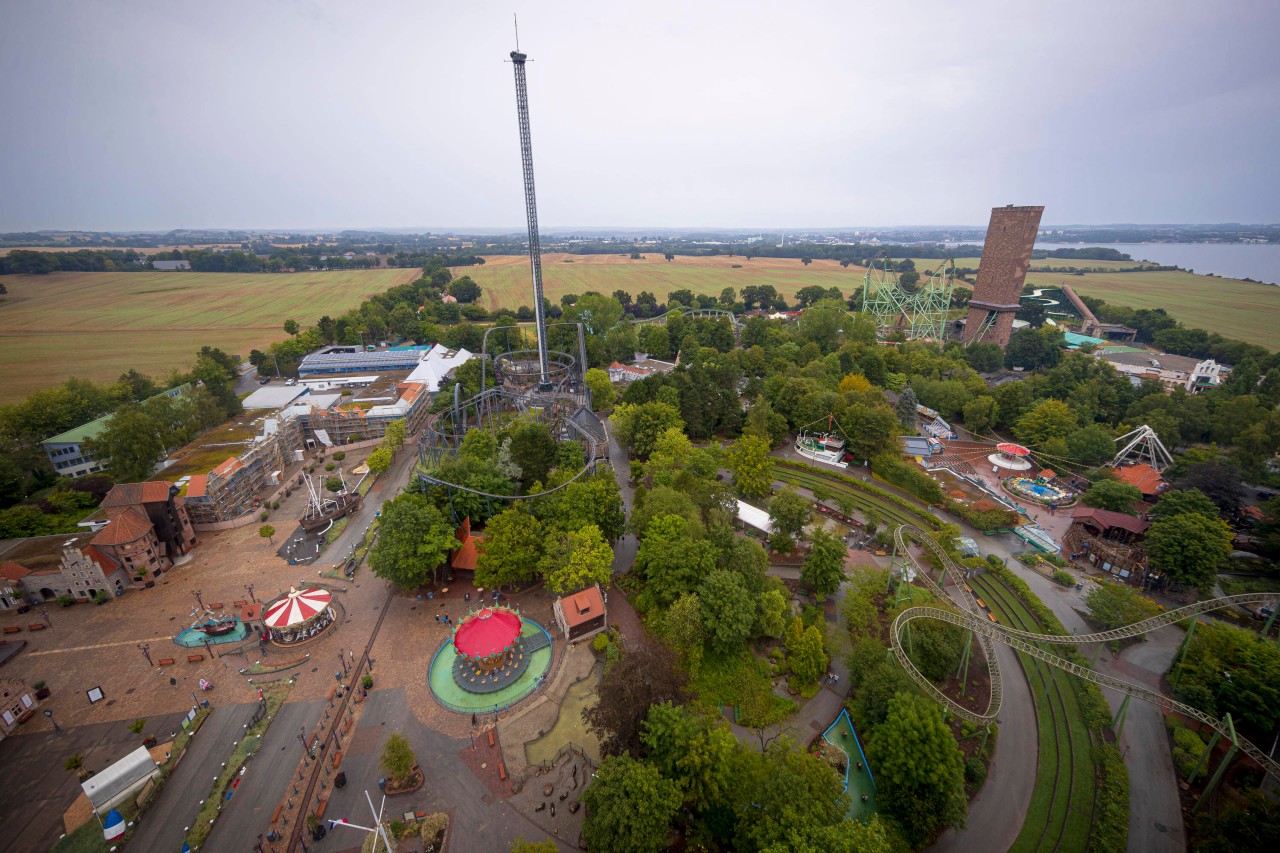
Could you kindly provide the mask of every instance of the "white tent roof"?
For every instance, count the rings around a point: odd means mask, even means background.
[[[143,782],[158,771],[158,767],[146,747],[140,747],[82,783],[82,788],[95,811],[101,811],[117,803],[122,796]]]
[[[771,535],[774,531],[767,511],[738,500],[737,505],[737,518],[741,522]]]
[[[270,385],[258,388],[244,400],[242,404],[245,409],[271,409],[284,407],[301,395],[307,393],[308,389],[301,386]]]
[[[463,348],[452,352],[442,345],[436,344],[422,359],[405,380],[426,383],[429,392],[434,393],[438,392],[441,383],[450,373],[473,357],[471,352]]]

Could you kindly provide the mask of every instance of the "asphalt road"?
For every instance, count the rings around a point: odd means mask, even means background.
[[[257,702],[214,708],[191,742],[186,752],[138,828],[129,845],[130,849],[146,851],[180,851],[187,831],[200,808],[200,802],[207,798],[223,763],[243,737],[244,728],[252,718]]]
[[[317,700],[309,702],[293,702],[284,704],[266,732],[263,743],[258,751],[250,760],[233,797],[226,804],[205,845],[209,851],[251,851],[259,834],[265,835],[270,827],[270,818],[281,797],[292,790],[290,783],[296,776],[295,772],[302,747],[297,735],[305,728],[308,733],[312,732],[324,709],[325,701]]]
[[[629,462],[627,451],[619,445],[614,436],[610,433],[608,447],[608,455],[620,491],[628,521],[632,510],[635,490],[629,482]],[[638,539],[632,534],[626,533],[614,545],[613,573],[616,575],[628,571],[634,562],[638,548]]]

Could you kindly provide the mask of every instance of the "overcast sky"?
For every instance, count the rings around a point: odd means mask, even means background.
[[[7,0],[0,30],[0,230],[63,228],[89,229],[419,227],[523,228],[522,188],[511,64],[513,10],[520,13],[520,45],[527,55],[541,226],[825,227],[921,224],[985,224],[991,206],[1043,203],[1046,223],[1280,222],[1280,1],[1078,0],[1072,3],[893,0],[830,3],[672,0],[636,2],[399,2],[115,0]]]

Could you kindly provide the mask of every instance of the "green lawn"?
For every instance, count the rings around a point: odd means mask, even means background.
[[[846,498],[860,511],[872,510],[880,516],[884,529],[892,529],[902,524],[921,525],[937,528],[938,520],[923,509],[908,508],[889,500],[837,473],[806,466],[800,469],[779,465],[775,467],[774,478],[781,482],[811,490],[817,486],[835,495]]]

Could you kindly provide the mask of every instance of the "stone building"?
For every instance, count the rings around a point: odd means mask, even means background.
[[[0,568],[0,585],[6,592],[0,596],[0,605],[6,609],[26,603],[39,603],[67,596],[82,601],[92,600],[100,591],[112,596],[121,596],[132,583],[130,574],[123,565],[91,542],[93,533],[25,538],[1,543],[0,553],[6,561]]]
[[[94,536],[92,544],[122,565],[134,576],[154,575],[172,566],[177,558],[188,553],[197,543],[190,519],[176,486],[166,481],[151,481],[142,483],[117,484],[100,504],[108,516],[108,523]]]
[[[986,235],[975,288],[969,303],[964,335],[966,344],[978,340],[997,344],[1003,348],[1009,342],[1016,313],[1019,309],[1022,290],[1044,206],[1010,206],[993,209]]]
[[[32,717],[40,703],[36,696],[36,691],[20,680],[11,678],[0,678],[0,737],[8,736],[21,724]]]

